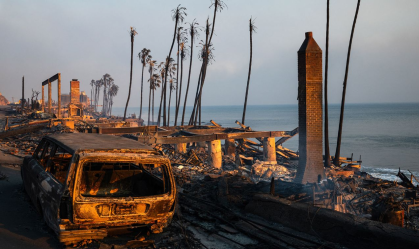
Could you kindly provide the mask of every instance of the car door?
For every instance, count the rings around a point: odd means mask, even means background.
[[[30,175],[32,184],[31,188],[32,194],[35,198],[35,202],[39,210],[42,214],[46,223],[47,223],[50,228],[57,232],[59,231],[58,218],[58,213],[60,202],[64,189],[64,184],[57,180],[53,173],[55,167],[53,159],[57,150],[57,145],[50,141],[46,140],[41,154],[39,158],[30,161],[29,166],[32,170]]]

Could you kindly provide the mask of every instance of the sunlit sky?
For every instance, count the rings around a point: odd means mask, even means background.
[[[0,92],[10,100],[21,98],[21,76],[25,76],[25,98],[29,97],[32,89],[40,91],[42,81],[59,72],[62,76],[62,93],[68,93],[70,79],[80,79],[82,89],[90,96],[90,81],[100,79],[106,72],[113,77],[120,90],[114,101],[114,106],[124,106],[128,95],[130,64],[130,45],[129,28],[134,26],[138,32],[134,44],[134,60],[133,83],[130,106],[140,106],[141,63],[136,55],[144,48],[150,49],[154,60],[163,61],[169,52],[173,34],[174,25],[170,12],[179,4],[187,8],[186,23],[196,19],[203,27],[208,16],[212,22],[213,11],[210,0],[106,1],[62,1],[0,0]],[[301,0],[297,1],[271,0],[258,1],[226,0],[227,8],[217,14],[213,41],[215,61],[208,69],[203,98],[203,105],[243,105],[249,62],[249,38],[248,19],[254,17],[258,32],[253,35],[253,62],[248,105],[281,104],[297,104],[297,51],[304,39],[304,33],[309,31],[325,53],[326,0]],[[419,38],[419,0],[362,0],[354,37],[346,98],[348,103],[418,102]],[[348,43],[357,1],[353,0],[331,0],[329,94],[331,103],[340,103]],[[196,89],[200,63],[195,52],[191,80],[191,90]],[[148,92],[148,75],[144,75],[145,92]],[[53,99],[56,99],[56,84],[53,84]],[[188,59],[185,63],[184,75],[187,75]],[[148,94],[144,94],[144,103],[148,103]],[[188,105],[192,105],[193,98],[189,97]],[[176,55],[175,49],[171,57]]]

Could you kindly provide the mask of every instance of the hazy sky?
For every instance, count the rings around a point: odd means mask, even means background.
[[[80,79],[82,89],[90,95],[90,80],[100,78],[108,72],[120,88],[114,106],[124,106],[128,94],[130,61],[130,43],[129,30],[132,25],[139,34],[135,37],[134,50],[135,56],[144,47],[150,49],[154,60],[163,61],[170,49],[174,26],[170,11],[179,4],[187,8],[186,22],[190,22],[195,18],[203,27],[208,16],[212,21],[213,9],[209,9],[211,0],[145,1],[64,1],[0,0],[0,92],[10,100],[19,98],[21,93],[21,77],[25,76],[25,98],[29,97],[32,89],[41,91],[41,82],[58,72],[62,74],[62,93],[68,93],[70,79]],[[315,39],[324,52],[325,46],[326,0],[286,0],[257,1],[226,0],[227,8],[217,15],[213,40],[215,61],[208,69],[202,105],[243,105],[249,58],[249,41],[248,20],[253,15],[258,32],[253,37],[253,64],[248,104],[297,104],[297,51],[304,39],[304,32],[312,31]],[[354,37],[346,98],[348,103],[406,102],[418,102],[419,40],[419,0],[362,0]],[[329,94],[331,103],[340,103],[348,43],[357,1],[353,0],[331,0]],[[141,67],[138,57],[134,57],[133,85],[130,106],[139,106]],[[199,66],[199,62],[195,53],[191,83],[192,92],[196,88]],[[53,98],[56,99],[56,84],[53,84]],[[144,103],[148,103],[148,94],[144,94]],[[188,105],[192,104],[193,97],[189,97]]]

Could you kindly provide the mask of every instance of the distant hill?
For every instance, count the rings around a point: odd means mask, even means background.
[[[0,105],[5,105],[9,104],[9,102],[3,95],[2,96],[0,92]]]

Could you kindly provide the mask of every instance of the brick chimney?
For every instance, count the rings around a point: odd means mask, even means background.
[[[80,83],[77,79],[73,79],[70,83],[70,102],[73,104],[79,104],[80,102]]]
[[[304,184],[309,183],[313,183],[325,178],[323,163],[322,148],[322,83],[322,51],[314,39],[311,32],[305,32],[305,39],[298,52],[298,104],[299,126],[299,162],[295,182]]]

